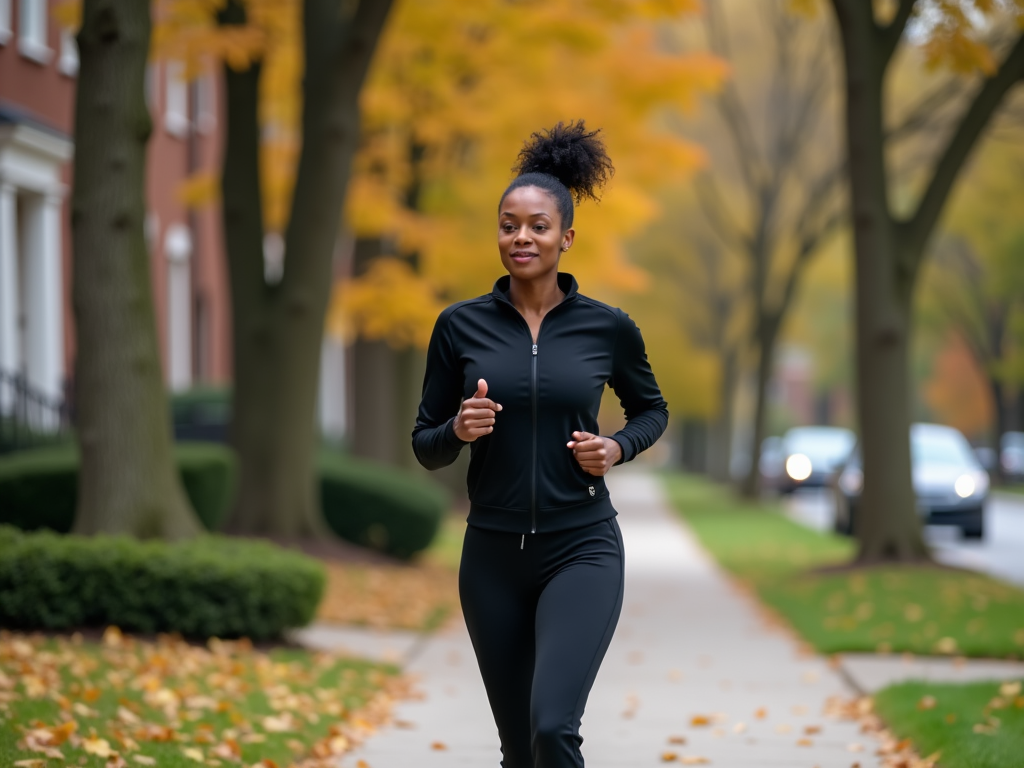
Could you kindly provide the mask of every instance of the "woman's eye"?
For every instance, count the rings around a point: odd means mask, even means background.
[[[544,231],[548,228],[542,225],[538,225],[533,228],[537,231]]]

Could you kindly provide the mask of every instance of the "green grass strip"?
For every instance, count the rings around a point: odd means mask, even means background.
[[[811,573],[812,568],[848,562],[855,552],[852,542],[835,534],[813,531],[788,519],[778,506],[741,501],[725,488],[691,475],[667,474],[663,478],[671,501],[704,545],[725,569],[752,586],[765,603],[780,613],[818,652],[908,652],[920,654],[944,653],[976,657],[1018,658],[1024,655],[1024,591],[984,575],[931,567],[883,567],[834,573]]]
[[[939,753],[939,764],[944,768],[1006,768],[1024,765],[1024,696],[1020,695],[1020,683],[983,682],[964,684],[943,684],[914,681],[888,687],[875,696],[875,709],[899,739],[910,738],[920,756],[929,756]]]

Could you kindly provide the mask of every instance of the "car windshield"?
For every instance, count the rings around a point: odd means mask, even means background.
[[[973,466],[977,463],[968,442],[958,433],[944,430],[921,429],[917,428],[912,430],[911,441],[911,448],[914,465],[944,465]]]
[[[811,458],[833,461],[838,461],[844,459],[850,451],[854,442],[852,433],[844,429],[819,427],[817,428],[799,428],[791,429],[784,438],[785,451],[789,454],[804,454]]]

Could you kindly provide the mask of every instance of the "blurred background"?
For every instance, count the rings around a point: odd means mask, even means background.
[[[670,432],[643,460],[733,484],[749,497],[814,485],[839,489],[839,471],[856,451],[855,266],[844,118],[843,46],[832,12],[814,2],[665,2],[520,4],[491,0],[475,4],[398,2],[388,11],[357,97],[362,123],[350,157],[350,175],[329,260],[317,279],[327,287],[322,330],[301,337],[315,346],[315,433],[333,450],[420,475],[408,441],[422,379],[425,346],[438,311],[451,302],[484,293],[501,273],[494,242],[494,206],[523,138],[558,121],[581,118],[602,130],[618,171],[602,202],[579,207],[577,247],[562,261],[588,295],[624,308],[639,324],[672,413]],[[305,119],[301,3],[206,3],[162,0],[152,6],[152,38],[144,73],[144,98],[153,126],[145,149],[144,236],[160,365],[176,439],[230,443],[233,391],[261,373],[240,377],[239,321],[249,323],[241,295],[232,296],[232,262],[224,235],[225,149],[234,139],[227,74],[260,71],[249,116],[258,122],[258,181],[262,291],[287,293],[289,238]],[[56,0],[24,0],[0,5],[0,450],[11,453],[72,433],[79,407],[76,368],[90,351],[77,342],[72,277],[90,258],[74,253],[71,220],[80,5]],[[978,488],[1024,480],[1024,261],[1020,94],[1007,88],[985,132],[972,144],[915,277],[907,355],[910,420],[950,426],[969,442],[963,472],[987,471]],[[1015,5],[923,2],[907,23],[884,96],[887,183],[894,220],[912,211],[961,114],[1014,36],[1006,25]],[[440,479],[461,500],[466,455]],[[611,398],[601,412],[607,431],[622,418]],[[264,405],[292,398],[288,384],[266,391]],[[849,530],[840,501],[830,525]],[[891,17],[902,5],[881,2],[875,13]]]
[[[22,730],[0,729],[0,755],[72,745],[71,757],[108,756],[121,727],[82,738],[38,723],[101,709],[109,727],[133,712],[193,734],[215,717],[222,732],[210,756],[287,764],[305,750],[333,760],[386,718],[390,704],[356,715],[374,696],[397,696],[396,667],[343,658],[330,663],[300,648],[277,649],[273,666],[250,643],[220,644],[219,637],[277,640],[313,622],[306,646],[336,648],[339,633],[379,661],[382,630],[419,641],[458,612],[456,576],[465,526],[467,449],[450,468],[427,474],[409,446],[432,326],[446,305],[488,292],[502,272],[496,246],[496,205],[524,139],[561,121],[583,119],[604,138],[617,170],[601,201],[578,206],[574,247],[560,262],[586,295],[623,308],[639,325],[671,415],[668,433],[631,468],[678,516],[728,575],[771,609],[819,654],[929,654],[1019,660],[1024,646],[1024,0],[0,0],[0,627],[1,713]],[[1017,764],[1024,702],[1019,682],[967,690],[887,689],[893,745],[930,733],[918,746],[950,766]],[[226,677],[245,678],[255,697],[179,720],[174,690],[222,694]],[[700,617],[715,645],[736,627],[723,608]],[[705,594],[696,567],[664,576],[685,595]],[[599,417],[605,435],[622,424],[621,408],[609,389]],[[60,689],[70,653],[95,687]],[[305,698],[309,717],[289,721],[288,684]],[[772,628],[751,615],[747,639],[756,650]],[[256,742],[234,739],[244,718],[263,723]],[[144,748],[179,753],[159,728]],[[123,669],[155,675],[125,692]],[[208,651],[155,633],[212,640]],[[979,738],[992,749],[989,762],[974,762]],[[746,647],[734,659],[772,659]],[[960,763],[945,737],[967,745]]]

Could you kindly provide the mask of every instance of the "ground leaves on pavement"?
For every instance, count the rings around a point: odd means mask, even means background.
[[[74,765],[96,768],[157,765],[163,768],[192,768],[202,765],[321,768],[336,765],[336,755],[344,754],[388,719],[393,699],[406,694],[405,684],[391,668],[329,654],[282,649],[262,653],[245,641],[212,641],[200,647],[166,635],[151,643],[109,628],[100,642],[85,641],[78,635],[50,637],[0,632],[0,765],[27,768]]]
[[[318,620],[330,623],[358,625],[382,629],[403,629],[426,631],[434,629],[456,610],[458,605],[457,575],[449,568],[428,563],[414,566],[384,565],[354,565],[326,562],[328,577],[327,589],[318,611]]]

